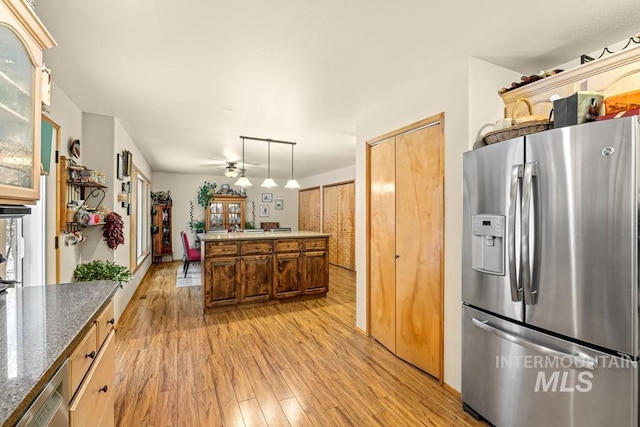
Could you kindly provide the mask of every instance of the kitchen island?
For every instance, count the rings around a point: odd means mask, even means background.
[[[3,332],[0,344],[0,426],[14,426],[58,370],[66,361],[103,310],[109,303],[118,288],[118,283],[110,281],[90,282],[16,288],[0,293],[0,328]]]
[[[197,234],[201,244],[202,285],[203,305],[204,309],[247,303],[276,302],[296,297],[314,296],[325,296],[329,289],[328,234],[308,231],[297,232],[256,232],[208,233]]]

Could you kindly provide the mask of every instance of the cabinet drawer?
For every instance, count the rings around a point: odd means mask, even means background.
[[[323,238],[321,239],[307,239],[303,241],[303,246],[304,250],[323,250],[327,248],[327,239]]]
[[[96,356],[97,354],[97,348],[96,344],[97,340],[97,329],[95,325],[92,325],[89,331],[78,345],[69,358],[70,384],[70,392],[69,396],[73,396]]]
[[[114,314],[114,304],[112,299],[99,316],[96,321],[97,331],[97,343],[96,348],[100,348],[108,335],[113,329],[115,321]]]
[[[271,241],[253,241],[251,242],[243,242],[241,245],[241,251],[243,255],[254,254],[270,254],[272,250]]]
[[[205,249],[205,256],[210,257],[224,255],[236,255],[238,252],[238,243],[220,243],[216,242],[212,243],[207,241]]]
[[[106,419],[114,416],[113,409],[113,404],[114,400],[112,397],[115,391],[113,386],[115,371],[115,333],[111,332],[98,356],[96,362],[91,368],[85,380],[71,404],[70,411],[70,427],[81,427],[99,425],[99,423],[105,424]]]
[[[278,252],[299,251],[301,246],[299,240],[279,240],[275,242],[276,248],[276,252]]]

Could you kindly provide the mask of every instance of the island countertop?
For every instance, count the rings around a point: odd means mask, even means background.
[[[299,231],[295,232],[246,232],[198,233],[197,236],[201,241],[213,241],[246,240],[263,240],[267,239],[271,240],[322,237],[327,237],[331,234],[311,231]]]
[[[0,343],[0,425],[5,426],[15,425],[44,387],[68,357],[92,323],[117,290],[118,283],[110,281],[96,281],[9,289],[0,294],[0,330],[4,331]]]

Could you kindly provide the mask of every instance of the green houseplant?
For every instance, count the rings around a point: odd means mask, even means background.
[[[83,281],[104,280],[111,280],[119,282],[125,282],[131,280],[133,276],[131,272],[128,268],[110,261],[95,260],[91,262],[80,264],[76,266],[73,273],[74,281],[79,282]]]

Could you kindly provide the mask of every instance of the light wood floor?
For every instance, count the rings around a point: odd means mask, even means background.
[[[437,381],[395,357],[383,347],[355,330],[355,282],[353,272],[331,267],[330,293],[325,298],[202,315],[200,287],[175,288],[176,263],[154,264],[119,322],[117,333],[116,388],[116,426],[332,426],[470,426],[481,425],[461,410],[461,403],[438,385]]]

